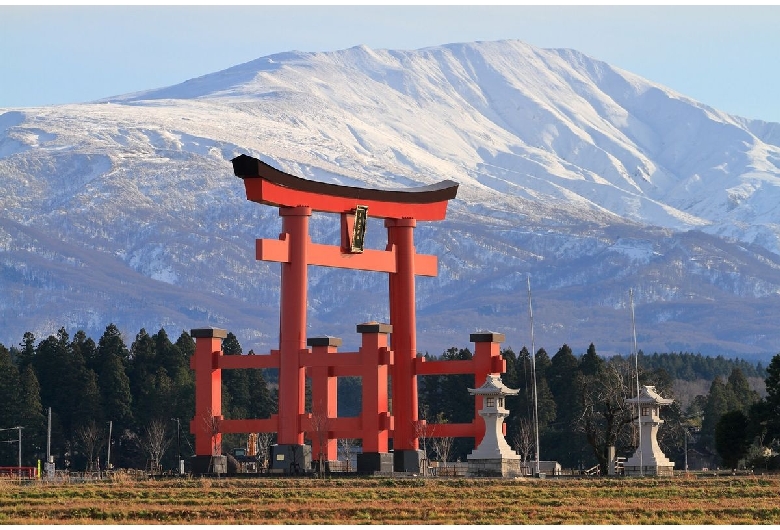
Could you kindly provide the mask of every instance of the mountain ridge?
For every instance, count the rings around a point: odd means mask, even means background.
[[[0,280],[6,292],[35,291],[38,298],[83,282],[86,302],[64,294],[52,308],[33,304],[35,317],[51,323],[70,306],[94,305],[107,324],[118,319],[131,339],[140,327],[218,325],[232,329],[255,352],[275,346],[278,296],[278,266],[254,262],[254,239],[279,235],[276,210],[246,202],[240,180],[232,176],[229,160],[243,152],[299,177],[356,186],[409,187],[451,178],[462,185],[444,223],[420,223],[416,231],[417,251],[439,255],[439,277],[418,280],[418,343],[433,354],[465,341],[476,326],[506,332],[508,345],[518,350],[527,340],[525,281],[529,273],[533,281],[538,345],[554,351],[565,341],[577,351],[593,341],[602,353],[627,353],[630,330],[620,333],[629,288],[635,289],[640,346],[645,352],[675,349],[743,355],[773,353],[780,329],[768,319],[780,293],[780,227],[775,210],[780,172],[780,125],[732,116],[573,50],[542,50],[517,41],[450,44],[409,51],[375,50],[361,46],[335,52],[288,52],[261,58],[173,86],[108,98],[89,104],[0,111],[0,172],[7,183],[0,220]],[[310,269],[310,334],[343,335],[345,346],[356,343],[353,326],[362,321],[387,319],[385,279],[376,274]],[[144,300],[130,301],[122,311],[106,307],[114,292],[103,281],[104,296],[89,295],[90,276],[69,276],[40,257],[59,247],[41,234],[95,255],[106,270],[124,268],[143,277],[150,300],[157,284],[175,303],[156,300],[153,312],[143,310]],[[19,318],[12,303],[4,308],[0,321],[14,344],[34,321]],[[337,239],[337,227],[326,216],[312,217],[312,237],[327,242]],[[34,244],[19,245],[9,222],[35,228]],[[382,226],[370,223],[366,243],[383,249]],[[69,321],[99,333],[85,308]],[[31,329],[41,336],[53,332],[51,324]],[[50,277],[49,290],[29,285]]]

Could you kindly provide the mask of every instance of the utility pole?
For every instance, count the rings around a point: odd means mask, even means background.
[[[50,406],[48,409],[48,415],[47,438],[47,463],[51,463],[51,432],[52,410]]]
[[[641,405],[639,402],[640,386],[638,364],[638,354],[636,332],[635,317],[634,308],[633,289],[629,289],[629,294],[631,314],[632,330],[633,346],[635,362],[637,401],[637,410],[638,414],[637,418],[638,434],[638,451],[640,467],[639,474],[640,476],[644,476],[642,446],[642,438]]]
[[[530,273],[527,277],[529,310],[531,341],[531,357],[532,371],[534,412],[533,416],[535,439],[535,476],[540,477],[540,455],[539,438],[538,415],[537,383],[536,378],[535,350],[534,327],[531,293]]]
[[[112,429],[112,420],[108,422],[109,424],[108,448],[107,451],[106,470],[108,471],[110,468],[111,445]]]
[[[50,406],[48,409],[47,441],[46,456],[46,462],[44,465],[45,472],[48,479],[53,479],[55,472],[55,466],[53,457],[51,454],[51,436],[52,414],[52,409]]]
[[[179,474],[183,476],[183,468],[181,455],[180,444],[180,418],[171,418],[171,421],[175,421],[177,424],[177,449],[178,459],[177,463]]]

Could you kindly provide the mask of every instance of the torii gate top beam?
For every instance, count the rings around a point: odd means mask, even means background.
[[[232,160],[235,175],[244,179],[248,200],[272,206],[287,207],[306,205],[316,211],[338,213],[354,211],[357,205],[368,206],[368,216],[378,218],[394,219],[409,218],[424,221],[444,220],[446,214],[447,202],[456,197],[458,184],[450,179],[432,185],[414,188],[389,190],[376,188],[370,189],[339,185],[307,180],[283,172],[255,158],[242,154]]]

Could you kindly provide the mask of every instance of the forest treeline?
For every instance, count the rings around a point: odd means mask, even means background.
[[[638,360],[640,385],[654,385],[661,396],[674,398],[674,380],[711,380],[709,391],[694,398],[683,410],[678,402],[661,409],[664,422],[659,432],[659,442],[666,455],[682,466],[687,437],[688,450],[719,464],[735,467],[737,462],[769,468],[776,466],[780,424],[780,354],[766,368],[739,360],[683,352],[603,358],[592,344],[579,356],[565,343],[552,357],[541,347],[533,358],[525,348],[516,353],[509,347],[501,352],[508,364],[503,383],[521,392],[508,398],[507,442],[527,460],[534,456],[532,368],[536,371],[540,459],[558,461],[566,468],[605,466],[609,446],[615,446],[618,455],[630,455],[636,445],[635,414],[624,400],[637,394],[635,364]],[[47,411],[52,410],[51,452],[59,469],[81,471],[105,466],[111,426],[111,464],[116,468],[148,468],[152,462],[173,470],[179,451],[185,458],[193,454],[190,421],[194,414],[194,379],[188,363],[196,348],[193,339],[184,331],[173,341],[163,328],[150,336],[143,328],[128,346],[115,324],[109,325],[97,342],[79,330],[72,338],[64,328],[42,340],[27,332],[18,346],[0,346],[0,429],[22,426],[22,465],[34,465],[46,456]],[[277,411],[277,370],[224,370],[223,375],[223,416],[227,418],[264,418]],[[480,385],[472,375],[419,376],[420,416],[430,424],[471,422],[473,415],[473,398],[466,389]],[[434,459],[464,460],[473,447],[473,440],[465,438],[441,444],[433,431],[421,434],[421,443]],[[354,416],[360,413],[360,378],[339,378],[339,416]],[[17,464],[18,452],[17,430],[0,430],[0,467]],[[472,358],[470,349],[453,347],[432,358],[454,360]],[[229,333],[222,346],[226,355],[244,354],[236,335]],[[223,445],[225,451],[245,445],[246,435],[225,435]],[[766,398],[762,398],[748,383],[748,377],[766,380]]]

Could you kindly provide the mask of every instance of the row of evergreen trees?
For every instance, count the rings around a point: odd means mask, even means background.
[[[60,469],[82,470],[94,467],[106,452],[109,421],[113,425],[111,463],[116,467],[145,467],[162,456],[162,467],[174,468],[177,453],[193,454],[189,423],[194,414],[194,379],[188,364],[196,345],[185,331],[173,343],[163,328],[151,336],[143,328],[128,348],[116,326],[111,323],[96,343],[81,330],[71,339],[65,329],[37,343],[33,334],[26,332],[21,343],[9,349],[0,344],[0,428],[23,426],[23,465],[33,465],[46,454],[46,410],[52,409],[51,450]],[[681,464],[685,436],[696,435],[688,440],[699,452],[730,456],[747,457],[752,443],[757,451],[780,437],[780,356],[776,356],[767,369],[740,361],[689,354],[640,355],[639,383],[654,385],[661,395],[672,398],[674,378],[714,378],[707,395],[698,396],[685,411],[677,404],[661,409],[665,422],[658,437],[666,455]],[[607,448],[615,445],[618,454],[630,454],[635,446],[634,413],[624,400],[637,394],[633,358],[599,356],[593,344],[579,357],[565,343],[551,358],[542,347],[535,355],[541,459],[559,461],[564,467],[606,466]],[[508,347],[501,352],[508,364],[503,383],[522,392],[508,398],[507,441],[528,460],[534,453],[531,355],[524,347],[518,354]],[[227,370],[223,372],[223,415],[227,418],[264,418],[277,411],[276,370]],[[419,376],[420,415],[431,423],[472,421],[474,406],[467,389],[476,387],[473,375]],[[354,416],[360,413],[360,378],[339,378],[339,409],[340,416]],[[16,464],[15,431],[0,431],[0,458],[0,465]],[[767,398],[763,399],[751,389],[744,374],[767,376]],[[473,439],[456,439],[449,459],[464,459],[473,448]],[[452,347],[438,357],[445,360],[471,359],[471,350]],[[226,355],[243,354],[241,344],[231,332],[222,344]],[[225,436],[224,449],[244,445],[241,435]],[[162,454],[151,438],[162,431],[167,441]],[[179,426],[180,448],[174,445]],[[733,432],[745,434],[736,443]]]
[[[23,426],[23,465],[32,465],[46,457],[47,411],[52,408],[51,453],[56,457],[57,467],[79,471],[105,465],[110,421],[112,434],[111,463],[114,467],[144,468],[154,456],[152,438],[162,430],[168,446],[176,437],[183,455],[192,454],[192,438],[189,432],[189,423],[194,414],[194,378],[188,362],[195,350],[194,340],[185,331],[172,343],[164,328],[150,336],[143,328],[128,348],[116,326],[110,324],[97,343],[80,330],[71,339],[65,328],[37,343],[33,333],[26,333],[20,345],[9,349],[0,344],[0,428]],[[223,380],[223,412],[229,417],[268,417],[275,409],[275,402],[260,370],[226,371]],[[12,443],[0,444],[0,464],[16,465],[19,449]],[[242,354],[241,347],[233,334],[229,334],[224,343],[225,354]],[[171,450],[163,463],[173,468],[176,456]],[[13,431],[3,431],[2,441],[12,442]]]
[[[653,385],[662,396],[674,398],[675,379],[712,379],[709,393],[697,396],[683,411],[678,401],[660,410],[665,422],[659,430],[659,444],[666,455],[682,467],[687,447],[718,465],[719,461],[733,467],[751,451],[763,454],[770,445],[779,450],[780,432],[780,354],[774,358],[768,369],[739,360],[705,357],[688,353],[643,355],[639,352],[639,385]],[[625,400],[636,395],[635,359],[618,356],[602,358],[592,343],[581,356],[576,356],[566,343],[551,358],[543,347],[537,351],[535,359],[540,456],[541,460],[554,460],[569,468],[588,468],[597,464],[606,472],[609,447],[614,445],[617,455],[630,456],[638,442],[635,426],[636,410],[625,404]],[[529,351],[524,347],[517,355],[510,348],[502,351],[508,367],[502,379],[506,385],[520,390],[519,395],[507,397],[507,442],[529,461],[535,457],[535,434],[533,424],[533,364]],[[469,422],[473,414],[473,399],[465,389],[476,384],[472,375],[427,376],[420,379],[420,406],[428,421]],[[743,369],[752,377],[766,376],[767,398],[763,399],[751,388]],[[455,441],[452,451],[454,457],[463,459],[473,448],[473,440],[465,439]],[[454,360],[472,358],[469,349],[451,348],[436,358]],[[750,463],[770,467],[769,460],[754,459]],[[732,428],[724,426],[724,419],[732,421]],[[738,438],[740,442],[728,441],[727,437]],[[725,382],[720,374],[729,374]]]

